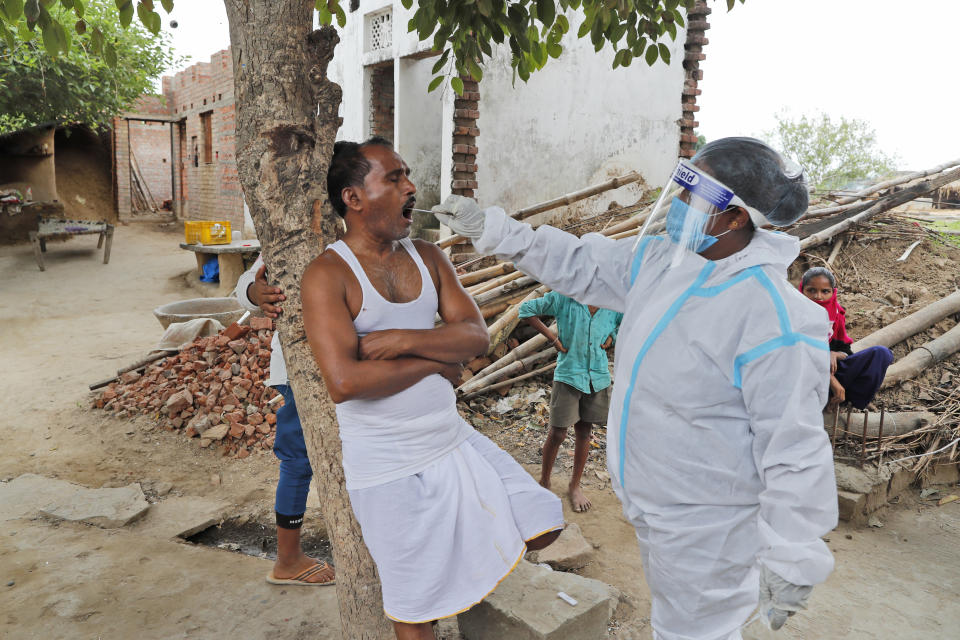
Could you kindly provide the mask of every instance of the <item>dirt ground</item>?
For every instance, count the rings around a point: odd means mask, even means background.
[[[0,270],[7,275],[0,287],[5,306],[0,312],[0,378],[4,391],[0,403],[0,481],[6,482],[28,472],[94,487],[113,487],[138,482],[159,506],[188,498],[218,500],[235,522],[270,524],[277,466],[270,452],[260,453],[243,460],[228,459],[177,434],[154,428],[148,418],[132,421],[89,409],[88,384],[143,356],[162,334],[150,310],[161,304],[197,295],[185,285],[182,275],[195,267],[194,256],[177,248],[179,233],[137,225],[117,228],[110,265],[102,265],[94,243],[78,238],[49,248],[46,273],[37,269],[28,245],[0,248]],[[272,587],[264,582],[271,560],[169,539],[145,523],[114,531],[26,516],[0,522],[0,636],[7,638],[283,638],[340,639],[334,590]],[[826,584],[815,589],[809,610],[792,619],[785,631],[775,635],[750,628],[744,637],[793,639],[954,638],[960,625],[960,553],[960,501],[938,507],[914,495],[882,513],[883,528],[856,529],[843,524],[828,536],[838,566]],[[602,449],[595,449],[586,490],[595,503],[590,513],[565,513],[597,548],[596,560],[580,573],[615,585],[624,595],[610,630],[610,637],[649,640],[649,598],[632,529],[623,519],[618,502],[603,478]],[[466,414],[482,431],[499,439],[533,473],[539,461],[537,429],[530,427],[529,444],[515,434],[519,426],[508,415],[498,422]],[[322,533],[312,493],[306,534]],[[569,472],[562,462],[553,486],[566,486]],[[155,489],[163,483],[173,484],[170,493],[159,497]],[[457,637],[450,622],[442,626],[448,639]]]

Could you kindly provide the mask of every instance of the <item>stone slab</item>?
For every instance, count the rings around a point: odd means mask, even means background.
[[[594,554],[594,548],[584,537],[580,528],[576,523],[569,523],[561,533],[557,540],[543,550],[530,552],[526,558],[534,564],[545,563],[556,569],[564,571],[583,568],[592,561]]]
[[[619,600],[619,592],[609,585],[571,573],[559,572],[536,566],[522,560],[516,569],[484,601],[457,617],[462,637],[469,640],[593,640],[606,637],[608,622]],[[558,592],[564,592],[578,602],[573,606],[558,597]]]
[[[34,517],[39,514],[63,520],[77,521],[105,528],[118,528],[136,520],[146,512],[150,507],[138,483],[119,488],[91,489],[62,480],[31,474],[24,474],[7,483],[0,484],[0,521]]]
[[[103,528],[120,528],[142,517],[150,507],[139,484],[133,483],[124,487],[113,488],[90,489],[76,485],[70,485],[75,488],[72,493],[65,491],[40,508],[40,513],[46,516],[62,520],[81,522]]]
[[[152,506],[147,515],[134,525],[132,530],[140,534],[166,539],[187,538],[208,528],[219,524],[230,515],[231,504],[229,502],[194,496],[170,497]]]

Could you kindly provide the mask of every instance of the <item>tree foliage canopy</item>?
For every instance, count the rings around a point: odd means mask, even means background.
[[[83,23],[83,27],[76,27],[63,48],[46,33],[60,30],[49,25],[47,31],[18,28],[15,39],[8,26],[0,23],[6,35],[0,43],[0,132],[50,121],[85,124],[95,127],[107,125],[113,117],[127,109],[141,94],[152,92],[154,80],[174,61],[167,36],[153,34],[135,23],[122,26],[114,0],[74,0],[70,12],[65,11],[62,0],[61,4],[49,3],[49,7],[60,25],[65,13]],[[17,5],[18,0],[0,0],[0,7],[9,13],[11,4]]]
[[[837,189],[855,180],[886,175],[895,169],[896,159],[879,149],[874,128],[866,121],[841,117],[836,121],[826,114],[806,115],[793,119],[782,113],[777,115],[777,128],[765,135],[770,144],[804,167],[810,184],[819,190]]]

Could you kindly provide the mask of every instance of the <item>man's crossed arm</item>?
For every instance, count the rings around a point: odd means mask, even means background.
[[[486,326],[473,299],[461,286],[452,265],[442,251],[430,243],[416,243],[430,271],[436,274],[440,316],[444,324],[433,329],[415,330],[388,330],[373,332],[361,339],[357,336],[347,302],[346,285],[350,270],[337,258],[325,253],[309,266],[302,280],[303,313],[307,337],[332,399],[337,403],[352,399],[385,397],[402,391],[429,375],[440,373],[456,386],[462,371],[462,363],[486,351],[489,341]]]

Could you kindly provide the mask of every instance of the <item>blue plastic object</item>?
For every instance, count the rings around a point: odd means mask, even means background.
[[[206,258],[200,278],[201,281],[206,282],[219,283],[219,263],[216,255],[211,255]]]

